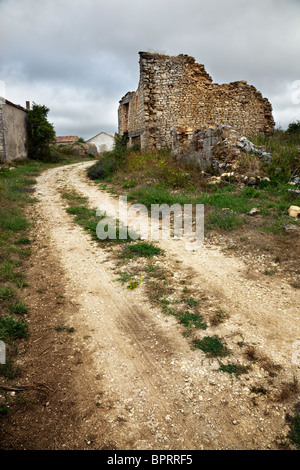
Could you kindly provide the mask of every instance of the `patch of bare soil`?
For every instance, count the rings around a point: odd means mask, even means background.
[[[293,288],[281,273],[271,278],[260,271],[250,270],[246,260],[224,251],[217,244],[208,242],[201,250],[187,251],[182,240],[162,240],[158,243],[165,251],[165,257],[154,259],[157,265],[172,272],[173,278],[189,280],[189,288],[193,295],[199,293],[207,300],[202,309],[208,317],[221,307],[226,313],[226,319],[221,323],[208,322],[208,329],[195,332],[198,337],[217,335],[225,339],[236,362],[251,365],[249,372],[237,378],[219,371],[219,361],[193,348],[181,325],[150,302],[144,285],[131,291],[117,281],[114,253],[101,247],[82,230],[65,211],[65,202],[60,196],[60,189],[73,189],[87,197],[91,208],[103,207],[106,203],[117,208],[118,201],[86,178],[85,170],[90,163],[82,163],[46,171],[38,178],[37,193],[38,200],[32,215],[36,222],[32,234],[34,254],[28,267],[29,286],[25,300],[30,309],[30,338],[18,358],[22,375],[13,384],[24,387],[22,394],[26,402],[14,406],[13,413],[1,422],[2,449],[81,449],[168,450],[278,449],[278,437],[287,432],[284,418],[300,395],[297,386],[300,366],[292,360],[293,345],[299,338],[299,290]],[[35,388],[25,390],[24,386],[33,384]]]
[[[271,284],[278,275],[290,284],[295,289],[300,289],[299,255],[300,251],[300,236],[299,232],[291,233],[287,236],[279,235],[274,236],[272,233],[264,233],[250,228],[237,231],[225,236],[218,234],[210,234],[210,239],[212,243],[218,246],[229,256],[233,255],[240,258],[248,268],[248,272],[253,274],[258,273],[263,274],[268,277]]]

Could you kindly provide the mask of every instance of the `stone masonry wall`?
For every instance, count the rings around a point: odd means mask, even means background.
[[[0,97],[0,162],[4,161],[5,159],[5,141],[4,128],[3,115],[2,102]]]
[[[7,100],[3,100],[0,104],[0,161],[5,162],[10,162],[14,160],[27,158],[28,154],[27,143],[27,122],[28,118],[26,109],[18,105],[16,105]]]
[[[233,127],[240,134],[247,136],[270,133],[274,130],[274,123],[271,104],[255,87],[248,84],[244,81],[222,84],[213,83],[212,79],[207,73],[203,65],[196,63],[194,58],[184,55],[174,57],[158,54],[140,52],[140,78],[138,91],[127,93],[120,102],[119,111],[119,133],[128,132],[131,144],[140,142],[142,148],[155,148],[172,147],[174,140],[182,145],[186,145],[195,131],[216,123]]]

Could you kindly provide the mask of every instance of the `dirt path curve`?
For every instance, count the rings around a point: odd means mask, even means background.
[[[94,406],[82,424],[94,436],[93,443],[95,449],[100,441],[97,437],[105,432],[107,442],[117,449],[273,449],[276,436],[282,433],[284,411],[276,403],[270,404],[261,396],[259,406],[253,406],[250,397],[250,387],[254,379],[244,376],[239,380],[234,380],[228,375],[215,371],[217,362],[205,358],[202,351],[193,351],[174,318],[162,315],[158,309],[152,308],[139,290],[130,291],[116,282],[113,263],[108,252],[100,248],[67,214],[58,190],[72,187],[88,198],[90,207],[99,207],[105,203],[117,205],[118,201],[86,178],[85,171],[90,161],[45,171],[38,179],[36,192],[38,200],[37,209],[40,216],[36,227],[49,235],[51,250],[60,263],[64,274],[62,280],[66,294],[75,308],[68,310],[70,322],[74,327],[85,369],[77,379],[81,387],[83,382],[89,398]],[[167,254],[167,262],[176,258],[181,271],[192,272],[195,286],[213,295],[230,313],[229,320],[218,328],[218,334],[233,339],[233,348],[242,339],[256,346],[275,362],[284,366],[288,379],[299,372],[299,368],[291,362],[292,346],[299,334],[299,294],[282,281],[271,285],[261,278],[249,279],[246,275],[246,266],[237,258],[225,256],[216,246],[206,246],[197,253],[185,252],[181,242],[170,239],[159,242]],[[263,377],[263,371],[257,368],[255,380]]]

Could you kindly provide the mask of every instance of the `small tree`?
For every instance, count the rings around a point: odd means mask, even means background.
[[[299,121],[291,122],[289,125],[287,131],[288,134],[291,134],[300,133],[300,121],[298,120]]]
[[[28,112],[28,143],[29,157],[36,160],[47,161],[51,160],[51,146],[55,141],[55,131],[53,125],[49,123],[47,117],[49,110],[45,105],[38,105],[33,103],[32,109]]]

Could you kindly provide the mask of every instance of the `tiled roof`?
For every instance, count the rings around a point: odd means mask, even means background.
[[[114,139],[114,136],[105,132],[101,132],[99,133],[95,136],[87,140],[88,141],[90,141],[96,137],[97,137],[102,134],[106,135]]]
[[[4,104],[7,104],[14,107],[26,112],[28,112],[28,110],[20,105],[15,104],[10,101],[6,99],[4,100]]]
[[[76,136],[56,136],[56,142],[59,143],[72,143],[76,140],[78,140],[78,137]]]

